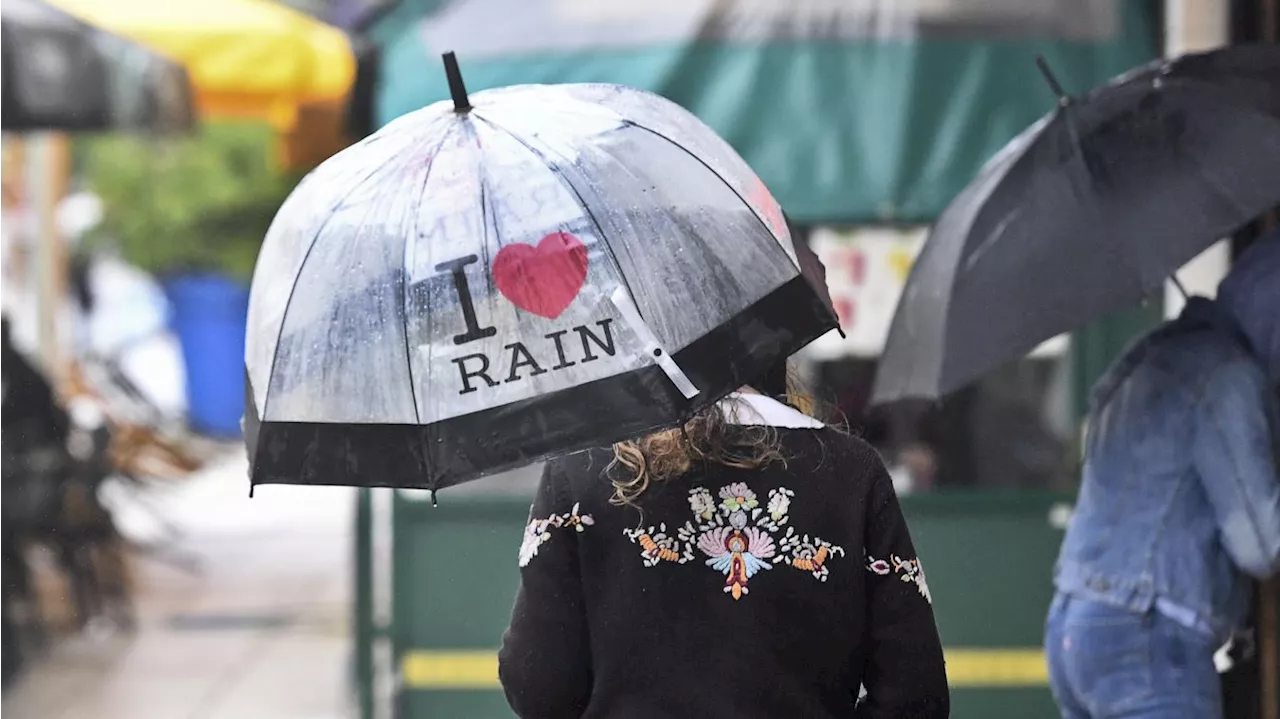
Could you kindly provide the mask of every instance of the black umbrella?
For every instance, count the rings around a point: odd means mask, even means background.
[[[1060,107],[1012,140],[943,211],[911,273],[889,332],[872,401],[937,397],[956,389],[1051,338],[1113,310],[1136,303],[1158,288],[1172,272],[1212,244],[1280,201],[1280,46],[1241,46],[1155,63],[1122,76],[1080,98],[1066,97],[1043,65],[1048,81],[1060,98]]]
[[[40,0],[6,0],[0,8],[0,69],[3,86],[0,110],[5,131],[53,130],[58,131],[128,130],[150,132],[184,131],[194,124],[192,94],[185,68],[131,41],[93,27]]]
[[[0,48],[3,78],[3,99],[0,105],[4,130],[25,130],[36,129],[89,130],[107,127],[110,123],[110,109],[107,96],[108,78],[107,61],[89,39],[91,30],[71,17],[33,0],[19,0],[0,5]]]

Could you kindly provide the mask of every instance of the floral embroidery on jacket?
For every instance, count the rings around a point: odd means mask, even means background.
[[[919,558],[905,559],[895,554],[891,554],[888,560],[872,558],[869,554],[866,558],[866,570],[878,575],[885,576],[892,574],[898,576],[902,582],[914,582],[920,594],[931,604],[931,594]]]
[[[570,512],[541,519],[531,519],[525,529],[519,552],[519,566],[523,568],[537,555],[540,547],[552,538],[551,529],[572,527],[578,532],[583,532],[585,528],[594,524],[594,520],[589,514],[579,514],[580,506],[576,502]]]
[[[726,581],[723,591],[737,601],[749,593],[749,581],[761,571],[782,564],[808,573],[820,581],[826,581],[829,574],[827,564],[832,557],[842,556],[845,550],[815,536],[799,533],[789,525],[789,509],[795,493],[785,487],[771,490],[763,507],[759,496],[744,483],[738,482],[721,487],[715,495],[701,486],[690,490],[688,499],[693,519],[671,531],[665,523],[641,528],[624,530],[624,535],[638,545],[644,566],[652,567],[664,562],[687,564],[704,555],[704,565],[725,575]]]

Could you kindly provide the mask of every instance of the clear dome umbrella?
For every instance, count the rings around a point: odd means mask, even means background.
[[[516,86],[467,95],[448,55],[453,98],[402,117],[316,168],[284,203],[267,234],[253,279],[246,350],[247,392],[245,427],[253,482],[440,488],[547,457],[604,444],[677,423],[759,375],[837,324],[814,256],[792,243],[782,212],[758,178],[725,142],[689,113],[658,96],[612,85]]]

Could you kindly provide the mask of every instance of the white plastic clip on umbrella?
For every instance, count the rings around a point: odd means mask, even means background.
[[[254,482],[439,488],[514,466],[674,425],[756,377],[837,324],[833,310],[818,294],[820,265],[795,250],[779,207],[738,155],[698,119],[661,97],[613,85],[516,86],[467,95],[452,55],[445,56],[453,99],[410,113],[327,161],[304,180],[281,208],[265,240],[254,276],[246,351],[248,390],[246,433]]]
[[[694,398],[699,392],[678,365],[664,349],[654,333],[642,319],[637,308],[624,288],[618,287],[610,296],[611,301],[619,312],[622,318],[636,336],[644,352],[653,356],[656,363],[686,399]]]

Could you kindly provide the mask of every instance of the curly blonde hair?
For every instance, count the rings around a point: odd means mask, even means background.
[[[741,469],[755,469],[777,462],[786,463],[777,431],[768,426],[734,424],[718,402],[700,412],[682,426],[654,433],[635,440],[620,442],[613,445],[614,458],[608,472],[615,489],[610,501],[613,505],[631,505],[654,483],[681,476],[689,471],[695,462],[708,462]],[[795,375],[788,371],[786,402],[806,414],[813,415],[817,407],[816,401],[808,394],[802,391]]]

